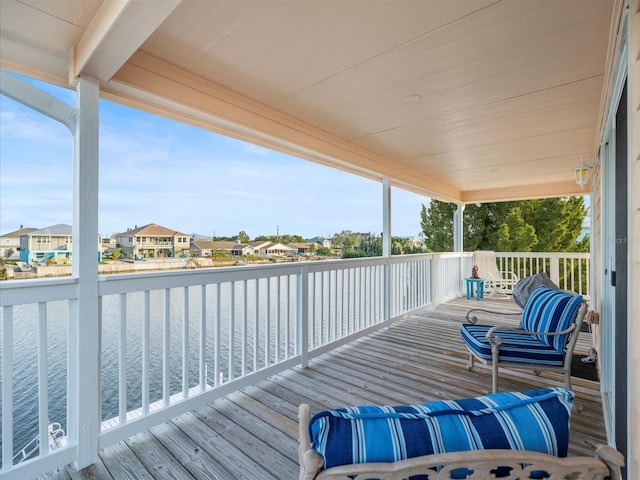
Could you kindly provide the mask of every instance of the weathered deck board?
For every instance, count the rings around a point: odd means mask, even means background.
[[[517,307],[509,300],[499,299],[472,300],[458,299],[412,317],[313,360],[307,369],[296,368],[272,377],[135,436],[100,452],[100,463],[82,472],[76,472],[72,468],[51,474],[46,478],[99,479],[145,478],[150,479],[237,479],[284,480],[297,478],[297,405],[309,402],[312,412],[345,405],[421,403],[434,400],[469,397],[489,393],[491,386],[491,370],[480,364],[472,371],[467,370],[468,356],[459,336],[459,327],[468,308],[477,307],[516,311]],[[572,416],[570,454],[591,454],[596,443],[605,441],[605,437],[598,382],[574,378],[573,385],[576,395]],[[561,375],[547,372],[537,376],[527,371],[501,370],[500,390],[525,390],[563,384]],[[586,355],[590,346],[590,336],[582,333],[576,350]],[[516,318],[505,323],[518,323]]]
[[[151,429],[151,432],[179,462],[181,462],[193,477],[202,480],[224,480],[231,477],[230,472],[217,462],[188,435],[169,421]]]

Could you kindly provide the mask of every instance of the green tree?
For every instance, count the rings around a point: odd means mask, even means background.
[[[367,235],[356,234],[353,236],[346,235],[348,245],[351,240],[354,244],[352,248],[343,249],[343,258],[355,258],[381,256],[382,254],[382,237],[372,233]]]
[[[532,247],[539,242],[538,241],[534,227],[526,222],[522,216],[522,211],[520,207],[514,207],[506,217],[505,222],[501,226],[498,232],[497,250],[505,252],[530,252]]]
[[[5,262],[3,258],[0,258],[0,280],[7,280],[8,278],[8,272],[5,266]]]
[[[212,249],[211,251],[211,255],[214,260],[218,261],[223,260],[230,257],[231,255],[227,252],[225,250],[219,249]]]
[[[413,244],[413,238],[397,237],[392,237],[391,242],[391,255],[398,255],[418,253],[422,253],[422,248]]]
[[[578,241],[582,224],[587,213],[583,197],[530,200],[515,202],[496,202],[466,205],[464,212],[464,247],[465,251],[486,250],[504,251],[499,247],[499,238],[503,247],[513,244],[510,251],[570,251],[588,251],[588,240]],[[453,214],[457,208],[455,204],[432,200],[427,209],[423,204],[421,212],[421,225],[425,240],[425,246],[428,251],[453,251]],[[530,224],[537,239],[536,244],[526,226]],[[510,213],[517,208],[521,211],[519,215]],[[518,227],[520,216],[524,223]],[[531,250],[518,250],[522,248]]]
[[[359,246],[359,250],[363,252],[364,256],[370,257],[382,255],[382,235],[378,236],[374,234],[370,234],[370,235],[362,239]]]
[[[532,251],[546,252],[557,251],[581,251],[577,240],[580,234],[582,225],[588,212],[584,204],[584,198],[580,196],[567,198],[531,200],[523,203],[523,215],[534,228],[538,239],[538,243]]]
[[[237,236],[237,240],[242,244],[246,244],[250,242],[250,238],[248,234],[243,230],[239,232]]]
[[[217,236],[215,235],[211,237],[212,242],[213,241],[235,241],[239,238],[236,236]]]
[[[324,247],[318,247],[316,251],[316,253],[320,256],[331,256],[334,254],[333,253],[330,248]]]
[[[497,250],[497,246],[499,231],[511,209],[518,206],[518,202],[491,202],[482,204],[470,204],[465,206],[463,218],[464,220],[464,230],[463,235],[464,247],[466,251],[485,250]],[[492,248],[488,248],[489,244]]]
[[[335,234],[333,238],[331,239],[333,247],[338,249],[342,249],[343,252],[351,251],[357,246],[359,246],[361,241],[361,234],[353,232],[349,230],[345,230],[341,232],[336,234]]]
[[[431,200],[428,210],[423,204],[421,210],[421,226],[424,237],[424,243],[427,250],[433,252],[440,252],[453,251],[453,215],[456,208],[455,204]]]
[[[286,234],[282,235],[262,235],[255,237],[255,241],[269,241],[275,243],[281,243],[285,244],[294,243],[305,243],[305,239],[299,235]]]

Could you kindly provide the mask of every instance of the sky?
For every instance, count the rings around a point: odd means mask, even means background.
[[[152,222],[183,233],[210,236],[233,236],[244,230],[252,239],[260,235],[292,234],[305,238],[330,237],[345,230],[382,233],[382,184],[351,174],[107,101],[101,99],[100,108],[99,234],[108,236]],[[66,127],[0,94],[0,236],[24,227],[44,228],[59,223],[72,224],[72,135]],[[420,231],[420,213],[422,205],[428,205],[429,198],[392,187],[392,236],[415,237]],[[70,105],[75,105],[75,92],[21,77]]]

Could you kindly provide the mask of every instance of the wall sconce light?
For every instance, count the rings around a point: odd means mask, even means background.
[[[582,157],[579,165],[573,169],[574,174],[575,178],[577,184],[582,188],[589,182],[590,170],[599,164],[597,156],[591,159],[586,159]]]

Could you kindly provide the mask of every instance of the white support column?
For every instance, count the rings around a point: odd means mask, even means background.
[[[383,244],[382,253],[383,257],[389,258],[391,254],[391,192],[389,178],[385,177],[382,182],[383,204]],[[391,317],[391,266],[388,261],[384,268],[384,273],[383,277],[384,285],[383,309],[384,321],[388,321]]]
[[[454,237],[454,252],[463,252],[463,213],[466,206],[462,203],[457,203],[457,209],[454,213],[454,223],[453,227]]]
[[[78,452],[75,468],[82,469],[94,463],[98,460],[98,436],[100,428],[100,369],[99,342],[100,334],[98,292],[98,152],[99,84],[95,78],[82,76],[77,84],[77,123],[74,142],[73,175],[73,261],[72,276],[78,280],[78,300],[75,304],[75,312],[70,316],[74,325],[70,325],[70,342],[75,343],[74,348],[70,349],[75,355],[69,360],[72,368],[69,374],[75,377],[75,398],[70,401],[69,421],[74,423],[72,442],[77,440]]]
[[[457,208],[454,214],[453,237],[454,235],[454,252],[458,252],[462,253],[464,249],[463,241],[464,235],[464,221],[463,223],[465,204],[461,203],[457,203]],[[462,291],[464,286],[463,281],[466,275],[463,258],[459,258],[460,280],[459,290]]]
[[[382,255],[388,258],[391,254],[391,193],[389,179],[385,177],[382,182],[383,204],[383,244]]]

